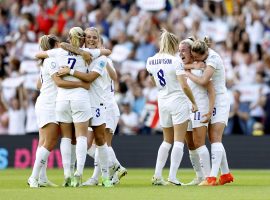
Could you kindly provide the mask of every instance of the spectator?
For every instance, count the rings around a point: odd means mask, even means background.
[[[136,135],[138,134],[139,126],[139,119],[137,114],[131,110],[131,106],[129,102],[124,102],[126,101],[122,102],[122,112],[123,112],[121,116],[120,117],[119,123],[120,129],[120,134],[127,135]]]

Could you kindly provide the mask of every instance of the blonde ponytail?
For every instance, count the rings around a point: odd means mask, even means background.
[[[173,55],[175,55],[178,50],[178,47],[179,41],[175,34],[168,32],[165,28],[161,29],[160,44],[160,48],[159,53],[165,53]]]
[[[74,27],[70,29],[69,33],[70,41],[71,45],[76,47],[80,47],[81,42],[81,38],[82,40],[85,36],[84,32],[83,31],[80,27]]]

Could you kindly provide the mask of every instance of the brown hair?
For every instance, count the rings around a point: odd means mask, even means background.
[[[40,37],[39,41],[40,45],[40,48],[44,51],[46,51],[54,48],[57,42],[61,42],[60,41],[55,35],[45,35],[41,37]],[[40,65],[42,65],[44,60],[45,59],[40,59],[39,64]]]
[[[60,41],[55,35],[45,35],[41,37],[40,40],[40,46],[43,51],[46,51],[54,48],[57,42],[61,42]]]
[[[208,51],[208,47],[210,46],[210,41],[208,37],[204,37],[204,38],[203,42],[202,40],[196,40],[192,45],[191,50],[196,53],[203,55],[204,54]]]

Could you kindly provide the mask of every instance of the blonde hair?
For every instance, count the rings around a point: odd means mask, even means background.
[[[192,46],[195,40],[196,40],[194,36],[190,36],[192,37],[188,37],[188,38],[181,41],[180,44],[180,45],[183,44],[181,45],[185,44],[186,45],[191,49]]]
[[[165,29],[160,30],[162,31],[160,38],[160,48],[159,53],[167,53],[173,55],[175,55],[178,50],[179,41],[177,37],[172,33],[169,32]]]
[[[71,45],[76,47],[80,47],[81,42],[81,38],[82,40],[85,36],[85,34],[83,30],[79,27],[74,27],[70,29],[69,33],[70,41]]]
[[[101,38],[100,33],[98,29],[94,27],[89,27],[85,29],[84,33],[86,34],[86,32],[91,31],[92,31],[96,32],[98,39],[98,44],[96,45],[100,45],[100,44],[102,45],[103,43],[102,44],[101,43]]]
[[[196,53],[203,55],[204,54],[208,51],[208,47],[210,46],[210,41],[208,37],[204,37],[204,38],[203,42],[202,40],[196,40],[192,45],[192,46],[191,50]]]

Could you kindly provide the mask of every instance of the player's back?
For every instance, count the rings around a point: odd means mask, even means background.
[[[179,95],[184,95],[184,94],[179,83],[177,79],[177,71],[179,71],[183,70],[183,66],[181,61],[179,57],[173,56],[168,54],[164,54],[158,53],[155,56],[148,58],[147,63],[147,70],[154,78],[159,91],[158,97],[161,98],[169,98],[170,96]]]
[[[55,57],[60,68],[62,66],[67,66],[71,69],[73,69],[80,72],[87,73],[87,67],[82,57],[83,56],[73,54],[60,48],[49,50],[47,52],[50,58],[51,57]],[[57,100],[79,100],[83,99],[88,95],[87,90],[80,88],[67,89],[63,88],[58,88],[58,91]],[[81,80],[73,76],[66,76],[62,78],[65,80],[70,81],[74,81],[78,82],[81,81]]]

